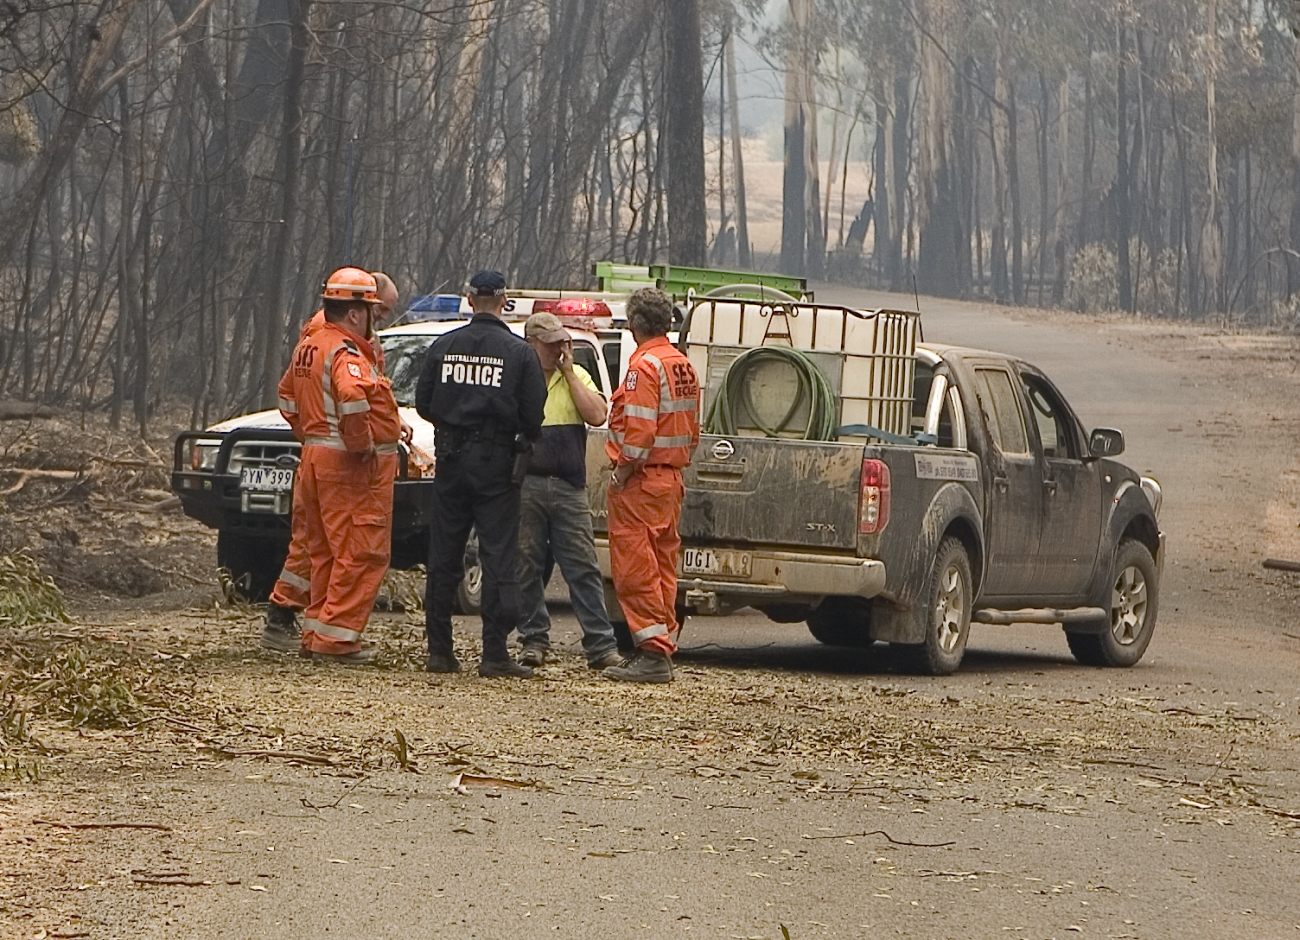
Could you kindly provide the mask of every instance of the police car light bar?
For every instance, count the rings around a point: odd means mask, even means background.
[[[539,299],[532,302],[532,313],[549,312],[554,314],[565,326],[578,329],[593,330],[612,326],[613,315],[608,303],[586,296],[570,296],[560,299]]]
[[[468,316],[468,311],[462,311],[462,297],[457,294],[434,294],[412,298],[402,322],[411,323],[461,319]]]

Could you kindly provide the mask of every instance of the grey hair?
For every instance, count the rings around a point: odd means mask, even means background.
[[[671,326],[673,315],[673,302],[665,293],[655,288],[640,288],[630,296],[626,307],[628,327],[643,335],[652,337],[666,335]]]

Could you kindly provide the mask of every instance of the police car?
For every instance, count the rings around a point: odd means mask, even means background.
[[[202,431],[181,432],[175,443],[172,487],[185,513],[217,531],[217,560],[244,596],[254,601],[266,600],[282,568],[289,544],[293,481],[301,449],[278,410],[236,416]],[[412,445],[401,447],[399,473],[394,485],[392,568],[409,569],[426,563],[432,514],[434,428],[415,411],[415,390],[427,348],[438,336],[464,325],[471,312],[462,297],[446,295],[416,299],[397,325],[377,333],[402,418],[414,429]],[[556,312],[573,337],[575,362],[589,372],[607,399],[630,352],[621,322],[624,296],[525,292],[511,297],[505,316],[513,331],[522,337],[524,321],[533,312]],[[460,608],[463,613],[478,613],[481,580],[475,543],[471,540],[466,559],[466,576],[460,591]]]

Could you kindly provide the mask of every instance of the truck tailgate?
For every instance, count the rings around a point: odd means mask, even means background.
[[[679,530],[683,538],[693,542],[754,543],[759,532],[762,544],[804,549],[831,549],[849,551],[856,549],[863,445],[703,435],[692,465],[684,473],[686,491]]]

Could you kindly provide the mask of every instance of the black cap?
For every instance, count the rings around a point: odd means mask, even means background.
[[[481,270],[472,277],[469,283],[469,294],[473,296],[505,296],[507,287],[506,280],[501,272],[494,270]]]

